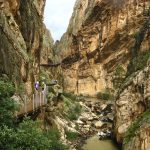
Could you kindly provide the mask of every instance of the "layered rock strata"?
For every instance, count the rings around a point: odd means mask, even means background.
[[[123,149],[126,150],[134,150],[132,149],[141,150],[148,150],[150,146],[150,117],[149,112],[145,112],[142,117],[142,121],[136,122],[134,123],[134,127],[136,124],[136,129],[135,131],[132,126],[132,130],[131,130],[131,126],[130,129],[132,132],[133,130],[134,130],[134,132],[133,131],[134,137],[130,136],[130,139],[127,135],[124,141]],[[131,132],[129,133],[130,135],[131,133]],[[137,125],[138,123],[138,127]]]
[[[116,111],[115,115],[116,115],[115,123],[115,127],[117,140],[118,142],[122,142],[122,141],[129,126],[143,113],[150,108],[150,75],[149,77],[150,71],[150,66],[148,67],[147,67],[143,70],[137,72],[132,75],[126,82],[123,88],[116,101]]]
[[[38,79],[40,72],[40,63],[47,63],[49,57],[51,57],[52,51],[52,44],[53,42],[43,22],[43,13],[45,4],[45,0],[0,0],[0,28],[1,32],[0,34],[1,38],[0,43],[0,74],[5,74],[15,82],[16,87],[22,83],[28,96],[31,96],[34,82]]]
[[[76,93],[95,95],[98,91],[103,91],[107,88],[112,88],[112,73],[118,65],[122,65],[125,70],[131,57],[132,50],[135,40],[134,36],[136,33],[144,23],[148,16],[149,2],[148,0],[143,1],[143,0],[134,1],[130,0],[78,0],[75,5],[73,14],[68,27],[67,32],[63,36],[60,41],[57,45],[56,52],[62,59],[64,78],[64,90]],[[149,49],[149,43],[147,39],[142,44],[140,51],[145,51]]]

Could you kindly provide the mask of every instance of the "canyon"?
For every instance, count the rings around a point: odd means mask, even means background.
[[[50,87],[48,95],[48,103],[45,108],[45,113],[40,113],[38,117],[46,123],[45,129],[47,130],[56,125],[61,134],[61,140],[68,145],[72,145],[71,150],[75,149],[74,143],[67,140],[66,130],[74,132],[81,132],[82,136],[92,134],[97,132],[95,119],[100,126],[100,120],[104,117],[108,118],[108,115],[112,115],[110,118],[114,117],[111,127],[112,137],[123,150],[148,150],[150,146],[150,89],[150,0],[77,0],[75,4],[73,13],[68,26],[66,33],[61,37],[60,41],[54,42],[50,32],[43,23],[44,15],[45,0],[0,0],[0,29],[1,33],[0,48],[0,76],[9,78],[15,84],[17,98],[14,99],[23,105],[24,101],[24,96],[28,97],[28,102],[32,101],[32,96],[34,92],[34,83],[39,80],[43,80],[48,84],[53,80],[57,80],[59,84],[59,88]],[[113,112],[104,111],[103,106],[107,107],[111,103]],[[76,118],[70,121],[63,116]],[[80,114],[79,105],[85,111]],[[101,132],[106,127],[100,127]],[[93,121],[87,120],[92,116]],[[61,90],[61,97],[59,97],[59,90]],[[75,113],[79,111],[78,118]],[[95,98],[97,102],[91,101]],[[23,87],[23,91],[18,91]],[[76,116],[68,116],[71,114]]]

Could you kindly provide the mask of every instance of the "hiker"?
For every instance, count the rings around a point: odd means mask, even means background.
[[[44,92],[46,88],[46,85],[44,81],[41,83],[42,92]]]
[[[35,82],[35,89],[38,90],[39,88],[39,81]]]

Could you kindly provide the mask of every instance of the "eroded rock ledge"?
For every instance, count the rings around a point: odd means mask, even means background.
[[[6,74],[9,78],[13,80],[17,87],[22,84],[25,89],[25,93],[30,97],[32,95],[34,82],[39,78],[40,74],[40,64],[44,62],[47,63],[48,59],[52,58],[52,51],[53,41],[51,37],[49,32],[43,23],[43,15],[45,3],[45,0],[0,0],[0,33],[1,38],[0,45],[0,74]]]
[[[66,33],[65,33],[56,47],[56,52],[62,60],[66,60],[69,62],[63,66],[64,86],[64,90],[76,93],[88,94],[93,95],[100,91],[104,91],[107,87],[112,88],[112,73],[118,65],[122,65],[122,67],[126,70],[129,61],[132,57],[132,48],[134,45],[135,39],[134,37],[144,23],[148,16],[149,2],[148,0],[144,1],[140,0],[139,1],[125,0],[118,1],[114,0],[78,0],[74,8],[74,12],[70,21],[69,26]],[[146,35],[140,47],[140,51],[147,51],[149,48],[149,43]],[[75,55],[79,55],[81,59],[73,59]]]
[[[122,141],[126,131],[127,131],[127,129],[136,118],[140,116],[143,112],[150,108],[150,81],[149,73],[150,75],[150,67],[146,67],[144,70],[137,72],[136,72],[135,76],[130,77],[130,79],[126,82],[130,83],[121,93],[116,101],[116,114],[115,127],[117,139],[118,143]]]
[[[146,112],[136,120],[128,130],[128,131],[125,137],[124,142],[123,149],[126,150],[134,150],[132,149],[141,150],[148,150],[150,146],[150,111],[148,111]]]

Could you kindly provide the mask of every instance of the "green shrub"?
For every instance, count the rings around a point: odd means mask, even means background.
[[[16,135],[17,133],[17,138],[15,142],[16,142],[16,148],[21,149],[46,149],[50,148],[50,142],[48,138],[44,135],[42,129],[40,127],[40,123],[35,121],[35,122],[30,120],[26,120],[22,122],[17,129]]]
[[[4,80],[4,82],[1,78],[0,83],[0,126],[6,125],[9,126],[13,126],[13,115],[15,111],[16,109],[17,111],[17,105],[13,99],[10,97],[14,94],[15,90],[15,89],[12,83],[9,81]]]
[[[5,126],[0,126],[0,140],[1,138],[0,143],[0,149],[5,150],[15,150],[16,148],[16,143],[17,135],[14,129],[12,128],[7,127],[9,126],[3,125]]]
[[[64,107],[63,112],[65,117],[72,121],[72,120],[76,120],[79,116],[81,113],[82,109],[79,103],[74,101],[75,100],[69,99],[71,98],[66,97],[63,95],[60,97],[63,99],[64,103]]]
[[[61,141],[55,140],[51,140],[50,147],[50,149],[48,150],[69,150],[68,146],[65,145],[60,142]]]
[[[144,112],[139,118],[130,125],[125,135],[125,137],[123,143],[124,145],[128,143],[136,134],[136,132],[139,128],[143,122],[150,118],[150,110],[149,110],[145,112]]]
[[[79,137],[79,133],[65,130],[66,138],[70,141],[78,140],[76,139]]]
[[[125,72],[124,68],[120,65],[118,65],[115,70],[113,75],[117,77],[120,76],[118,77],[122,76],[121,77],[125,75],[126,72]]]
[[[12,83],[6,80],[0,80],[0,149],[5,150],[20,150],[24,149],[29,150],[35,150],[39,149],[44,150],[44,149],[49,150],[47,149],[56,150],[67,150],[68,148],[59,141],[59,135],[58,130],[52,130],[48,133],[46,133],[42,130],[41,125],[39,121],[33,121],[27,118],[21,123],[16,127],[13,121],[13,114],[17,107],[16,103],[14,101],[11,97],[14,93],[15,89]]]
[[[75,108],[74,106],[74,111],[79,114],[81,113],[81,107],[79,103],[76,103]]]
[[[26,119],[21,123],[17,129],[9,128],[7,126],[1,127],[0,134],[0,140],[1,138],[0,145],[0,149],[11,150],[19,150],[23,149],[30,150],[35,150],[39,149],[44,150],[44,149],[61,150],[67,150],[67,147],[60,142],[57,136],[54,131],[52,135],[48,131],[48,133],[43,132],[43,131],[40,127],[40,122],[38,121],[33,121],[29,119]]]
[[[77,120],[78,119],[78,115],[73,111],[69,110],[67,116],[67,117],[70,121]]]
[[[99,92],[97,93],[97,97],[98,99],[107,100],[112,100],[114,97],[112,93],[109,88],[107,90],[106,88],[104,92]]]
[[[68,119],[72,121],[73,120],[78,120],[76,119],[80,116],[81,112],[81,106],[77,103],[73,104],[75,105],[69,106],[67,113],[67,115]]]
[[[57,128],[54,128],[50,129],[47,133],[46,131],[46,136],[47,136],[51,139],[59,140],[60,136],[60,133],[58,129]]]
[[[8,97],[10,97],[14,94],[15,90],[14,85],[9,81],[0,80],[0,98],[3,97],[3,98]]]
[[[50,81],[50,77],[48,72],[43,69],[41,69],[40,72],[40,81],[44,81],[45,83],[49,83]]]
[[[77,100],[77,96],[72,93],[63,92],[62,94],[66,97],[72,100],[76,101]]]
[[[25,87],[24,83],[20,83],[20,85],[18,85],[17,89],[16,87],[16,93],[20,95],[21,96],[25,94]]]
[[[126,72],[122,66],[120,65],[118,65],[115,70],[112,77],[113,87],[116,89],[118,89],[121,85],[125,77]]]
[[[137,71],[143,69],[147,64],[148,59],[149,61],[150,55],[150,51],[147,51],[140,54],[140,55],[136,57],[132,60],[131,61],[128,67],[127,75],[125,76],[128,76]]]

